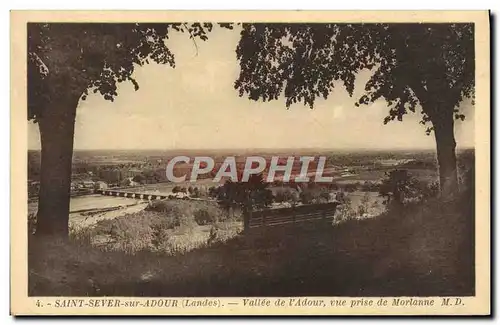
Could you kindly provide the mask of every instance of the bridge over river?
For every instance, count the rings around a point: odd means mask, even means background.
[[[95,190],[94,193],[103,195],[108,196],[122,197],[129,198],[133,198],[141,200],[149,200],[147,201],[170,199],[180,199],[198,201],[215,201],[210,199],[198,198],[194,198],[187,195],[179,196],[179,194],[167,193],[162,193],[140,192],[136,192],[128,191],[123,189],[111,190],[108,189],[104,190]]]
[[[172,194],[147,193],[132,192],[128,192],[123,190],[96,190],[95,193],[98,194],[109,196],[132,198],[146,200],[161,200],[166,199],[172,197]]]

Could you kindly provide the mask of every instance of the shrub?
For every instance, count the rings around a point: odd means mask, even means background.
[[[219,187],[214,191],[221,207],[226,210],[228,210],[237,206],[243,207],[243,206],[249,209],[261,209],[266,208],[272,204],[273,200],[273,195],[272,190],[268,189],[269,183],[266,182],[262,174],[254,174],[249,177],[248,182],[234,182],[229,179],[223,184],[225,185]]]
[[[200,186],[197,191],[195,188],[195,195],[197,195],[197,197],[202,197],[204,198],[208,197],[208,191],[206,186]]]
[[[289,188],[280,188],[282,189],[278,189],[274,195],[274,201],[278,203],[289,202],[290,202],[294,199],[294,195],[295,191]]]
[[[212,226],[210,230],[209,238],[207,240],[207,245],[209,246],[217,242],[217,238],[218,230],[216,227]]]
[[[365,193],[361,199],[360,204],[358,207],[358,215],[361,216],[368,213],[369,209],[370,197],[368,193]]]
[[[311,204],[313,201],[313,196],[311,191],[303,190],[300,194],[300,202],[303,204]]]
[[[380,186],[379,191],[380,196],[384,197],[385,199],[384,203],[389,206],[402,206],[410,202],[421,200],[423,197],[419,181],[410,175],[407,170],[394,170],[387,173]]]
[[[340,202],[344,202],[347,198],[347,197],[344,191],[340,191],[336,193],[335,198],[336,200]]]
[[[153,249],[157,251],[161,251],[164,245],[168,242],[169,236],[168,231],[168,227],[165,223],[159,222],[160,223],[156,223],[151,226],[152,234],[151,242]]]
[[[330,193],[327,191],[322,191],[320,194],[320,199],[326,202],[328,202],[330,199]]]
[[[209,186],[208,192],[208,196],[214,198],[216,198],[218,195],[218,187],[211,186],[210,188]]]
[[[196,210],[194,213],[194,218],[195,222],[199,225],[203,225],[212,224],[218,221],[219,217],[219,213],[213,209],[205,208],[201,208],[203,209]]]
[[[373,182],[367,181],[365,181],[361,186],[360,190],[362,191],[369,192],[378,192],[379,190],[379,185]]]
[[[199,198],[205,195],[204,194],[201,189],[197,187],[194,187],[192,190],[191,194],[190,192],[191,197],[195,198]],[[206,193],[205,194],[206,196]]]
[[[28,214],[28,234],[32,235],[33,234],[34,234],[36,230],[36,226],[37,222],[36,213],[34,212]]]
[[[132,182],[133,181],[137,183],[144,184],[146,181],[146,177],[144,175],[140,174],[135,176],[132,178]]]
[[[191,212],[192,208],[187,204],[182,204],[181,202],[175,201],[161,200],[163,201],[154,201],[149,204],[145,209],[145,211],[151,211],[160,213],[166,217],[166,225],[170,228],[179,227],[177,226],[191,224],[193,221]]]
[[[290,203],[293,207],[297,205],[300,201],[299,193],[297,191],[293,191],[291,196]]]
[[[271,190],[269,189],[257,189],[251,191],[250,196],[251,204],[252,208],[257,209],[262,209],[267,208],[272,204],[273,200],[273,194]]]
[[[310,187],[303,189],[301,193],[300,194],[300,201],[304,204],[325,203],[329,201],[330,199],[330,193],[328,189],[328,188],[316,186],[317,187]]]
[[[333,183],[333,182],[329,184],[328,183],[328,188],[333,191],[335,191],[339,189],[339,187],[337,183]]]
[[[421,189],[422,195],[424,199],[435,198],[439,195],[439,190],[440,192],[439,186],[439,182],[435,181],[435,182],[428,183],[424,182],[421,183]]]
[[[333,223],[336,224],[347,221],[352,219],[356,219],[357,215],[356,211],[352,208],[352,205],[350,199],[346,198],[344,198],[343,202],[337,208],[337,210],[335,214]]]
[[[359,183],[348,183],[344,185],[344,190],[347,192],[353,192],[357,190],[359,185]]]
[[[129,253],[134,253],[148,247],[149,246],[151,233],[150,225],[152,214],[150,213],[136,213],[122,216],[114,219],[102,220],[97,223],[95,227],[95,234],[104,235],[109,238],[108,247],[110,249],[123,251]]]
[[[207,247],[217,243],[224,243],[231,239],[235,237],[242,231],[241,227],[235,227],[233,225],[226,223],[219,223],[212,226],[210,230],[210,233],[207,240]]]

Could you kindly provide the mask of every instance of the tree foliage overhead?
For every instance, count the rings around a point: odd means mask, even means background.
[[[195,39],[207,40],[207,33],[212,30],[212,23],[88,23],[29,23],[28,28],[28,118],[36,121],[43,116],[45,110],[59,101],[61,97],[75,97],[85,100],[89,91],[98,92],[107,100],[113,101],[117,93],[117,84],[129,80],[138,91],[139,85],[133,77],[134,68],[152,62],[175,66],[174,56],[165,43],[171,31],[186,32],[195,43]]]
[[[355,104],[369,104],[383,97],[388,103],[389,111],[384,123],[397,119],[401,121],[406,113],[415,111],[419,104],[422,108],[422,124],[437,116],[439,110],[451,108],[455,118],[464,119],[464,115],[459,113],[458,106],[464,98],[474,98],[474,24],[377,24],[242,24],[241,38],[236,51],[242,72],[234,84],[240,95],[247,95],[249,99],[268,101],[284,96],[287,107],[299,102],[312,107],[318,98],[327,98],[340,80],[349,94],[353,95],[357,73],[365,69],[373,70],[373,74],[365,86],[365,92]]]

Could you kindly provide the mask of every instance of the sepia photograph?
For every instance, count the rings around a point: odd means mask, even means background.
[[[12,244],[12,281],[11,308],[27,314],[105,313],[152,314],[401,314],[490,314],[489,113],[489,12],[415,12],[303,13],[209,12],[11,12],[12,94]]]

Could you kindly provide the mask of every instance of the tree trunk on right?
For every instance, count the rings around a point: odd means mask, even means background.
[[[457,162],[455,148],[456,150],[456,144],[454,136],[454,122],[452,114],[446,114],[446,116],[442,116],[438,119],[433,119],[433,124],[437,148],[437,157],[439,168],[440,191],[443,198],[450,198],[454,193],[458,191],[458,183]]]

